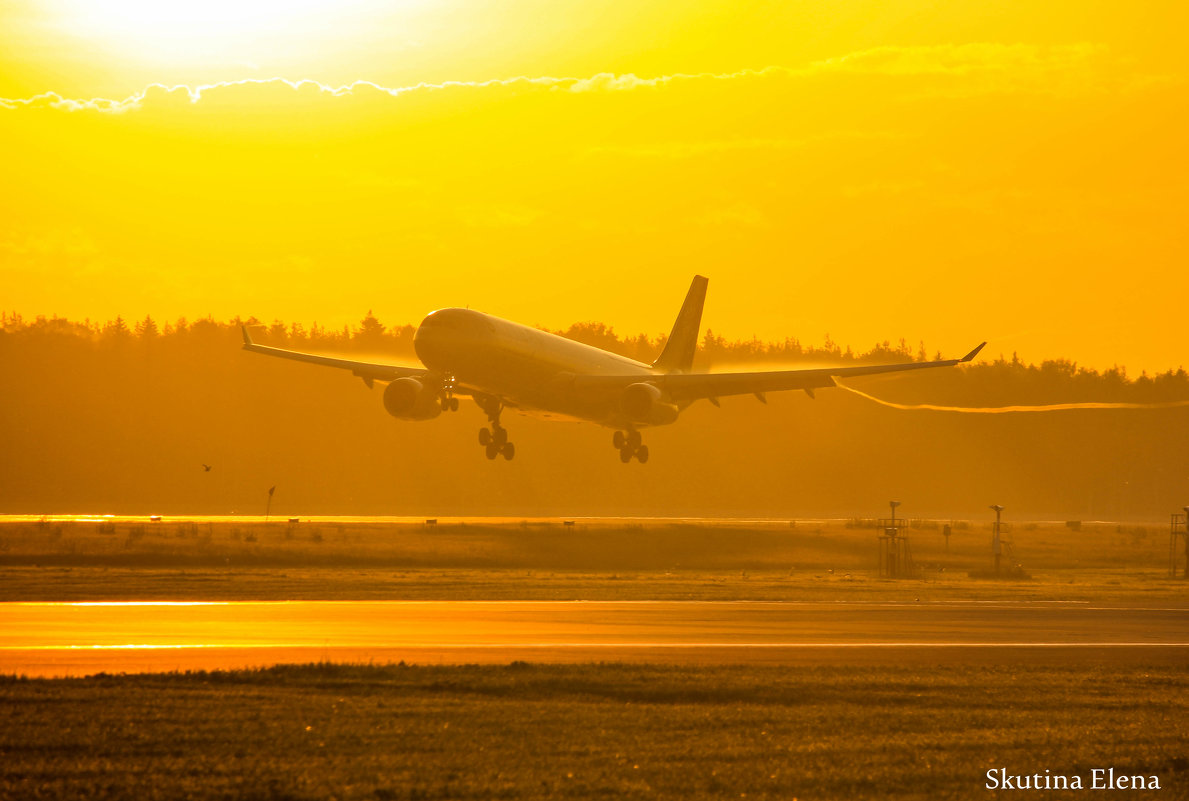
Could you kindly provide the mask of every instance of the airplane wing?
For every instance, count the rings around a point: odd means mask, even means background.
[[[797,370],[695,374],[670,374],[647,377],[578,376],[575,380],[576,389],[585,386],[610,389],[616,381],[622,386],[638,382],[653,384],[668,394],[675,401],[705,399],[714,400],[722,396],[749,394],[760,396],[765,392],[800,389],[811,393],[814,389],[836,386],[835,379],[938,367],[947,367],[971,361],[987,343],[984,342],[960,359],[895,364],[801,369]]]
[[[363,379],[370,388],[375,380],[388,381],[404,377],[422,377],[428,374],[427,369],[352,360],[306,353],[257,344],[253,341],[246,325],[241,327],[244,341],[243,349],[252,352],[326,366],[350,370],[355,375]]]

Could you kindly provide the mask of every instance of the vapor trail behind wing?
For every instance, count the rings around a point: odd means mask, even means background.
[[[1114,402],[1090,402],[1041,405],[1018,405],[995,407],[965,407],[928,404],[900,404],[884,400],[838,382],[837,386],[859,396],[886,407],[906,411],[931,411],[976,414],[994,414],[1027,413],[1080,410],[1161,409],[1183,407],[1189,407],[1189,400],[1146,403]]]

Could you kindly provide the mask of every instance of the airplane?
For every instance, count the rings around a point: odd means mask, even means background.
[[[649,365],[550,333],[465,308],[445,308],[428,313],[414,334],[414,351],[424,367],[413,367],[324,356],[257,344],[243,325],[243,348],[251,352],[349,370],[371,389],[376,381],[387,382],[382,403],[391,416],[404,420],[428,420],[459,409],[458,396],[470,396],[487,415],[489,426],[479,430],[479,442],[489,460],[514,458],[515,448],[500,420],[504,408],[541,417],[591,422],[615,429],[612,441],[623,463],[649,461],[649,449],[642,441],[641,429],[674,423],[683,409],[703,398],[718,407],[720,397],[751,394],[766,404],[765,392],[802,390],[814,398],[814,390],[836,386],[835,379],[956,365],[974,360],[985,342],[960,359],[894,364],[751,372],[691,373],[708,281],[707,277],[695,276],[660,356]]]

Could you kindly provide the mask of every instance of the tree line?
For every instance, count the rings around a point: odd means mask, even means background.
[[[241,325],[253,326],[253,337],[266,344],[300,350],[364,354],[386,354],[406,361],[414,359],[414,325],[385,325],[369,310],[356,326],[337,328],[276,321],[266,324],[254,318],[218,321],[210,317],[161,323],[149,316],[131,323],[120,317],[102,323],[90,320],[74,321],[55,316],[26,319],[18,313],[0,313],[0,343],[30,349],[67,347],[117,359],[207,348],[223,349],[228,341],[239,338]],[[986,356],[967,366],[963,381],[955,382],[955,374],[932,373],[930,385],[960,385],[966,397],[983,386],[996,398],[1012,395],[1020,402],[1087,400],[1165,402],[1189,398],[1189,373],[1181,366],[1153,375],[1128,376],[1124,366],[1115,366],[1099,371],[1062,357],[1029,364],[1015,354]],[[789,336],[781,341],[730,340],[707,329],[700,342],[695,367],[706,370],[736,364],[768,365],[892,363],[946,358],[939,351],[930,355],[923,341],[914,348],[903,338],[894,344],[886,339],[862,351],[842,346],[827,336],[820,347]],[[553,333],[646,363],[653,361],[666,344],[666,334],[622,336],[603,322],[580,322]]]
[[[385,413],[379,393],[348,373],[242,352],[239,325],[255,320],[85,321],[0,315],[0,512],[263,513],[267,489],[276,485],[275,514],[608,515],[879,516],[889,497],[902,500],[912,516],[980,515],[990,502],[1045,519],[1163,519],[1189,502],[1189,408],[1065,411],[1042,414],[967,414],[892,410],[840,389],[770,394],[766,405],[749,396],[723,398],[721,408],[695,402],[674,425],[645,431],[653,455],[648,465],[620,465],[608,429],[505,415],[519,449],[515,462],[486,461],[475,436],[486,418],[474,404],[427,422],[398,421]],[[1061,359],[1037,363],[985,354],[959,369],[929,370],[854,381],[856,389],[893,402],[978,407],[1096,401],[1158,404],[1189,399],[1189,376],[1181,369],[1130,378],[1121,367],[1098,372]],[[884,342],[864,350],[798,342],[731,341],[707,331],[697,366],[712,369],[748,364],[757,368],[926,358],[926,347]],[[413,364],[412,326],[386,325],[368,313],[358,325],[335,329],[272,322],[258,333],[262,342],[296,349],[386,357]],[[559,333],[648,363],[656,359],[665,337],[623,336],[601,323],[578,323]]]

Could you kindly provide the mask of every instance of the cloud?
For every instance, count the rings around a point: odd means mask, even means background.
[[[6,236],[0,237],[0,253],[5,253],[12,258],[53,256],[66,257],[88,257],[99,253],[100,249],[92,237],[84,231],[75,229],[51,228],[36,232],[24,230],[17,232],[9,232]]]
[[[1048,45],[975,43],[918,47],[879,47],[812,64],[806,72],[820,76],[877,77],[899,82],[906,90],[915,84],[918,88],[917,96],[944,97],[965,97],[1001,93],[1026,94],[1046,96],[1078,96],[1101,92],[1125,92],[1169,82],[1169,77],[1136,73],[1135,65],[1116,58],[1105,45],[1084,42],[1064,45]]]
[[[674,140],[648,144],[598,145],[585,150],[584,155],[593,157],[602,156],[623,156],[645,159],[686,159],[714,155],[753,151],[767,153],[801,150],[812,146],[830,143],[897,140],[905,138],[905,134],[888,131],[846,131],[818,134],[796,138],[767,138],[753,137],[728,139]]]
[[[54,109],[62,111],[75,111],[88,110],[112,113],[116,113],[127,110],[133,106],[129,105],[132,98],[122,101],[99,98],[85,100],[64,98],[55,92],[47,92],[27,98],[0,98],[0,108],[11,110],[34,109]]]
[[[1085,90],[1120,82],[1126,86],[1140,86],[1160,81],[1161,76],[1140,76],[1113,58],[1105,46],[1091,43],[1045,46],[1022,44],[971,43],[956,45],[873,48],[799,67],[775,66],[724,73],[675,74],[644,78],[631,74],[600,73],[586,78],[539,76],[521,76],[483,81],[451,81],[390,87],[363,80],[335,87],[315,81],[280,78],[255,78],[193,86],[150,85],[141,92],[122,99],[71,99],[49,92],[28,98],[0,98],[0,108],[11,110],[36,109],[113,114],[239,99],[262,99],[266,92],[271,101],[398,97],[499,89],[512,92],[627,93],[671,88],[676,86],[713,83],[742,84],[840,76],[880,76],[903,79],[943,79],[942,93],[978,94],[990,91],[1063,92]]]
[[[662,76],[650,79],[642,79],[631,73],[618,75],[613,73],[601,73],[586,79],[572,81],[566,88],[572,92],[590,92],[629,91],[644,88],[654,88],[663,86],[676,79],[689,76]]]
[[[879,47],[817,62],[810,66],[809,71],[820,73],[848,73],[894,75],[969,75],[987,71],[1017,73],[1027,70],[1050,72],[1063,72],[1082,68],[1109,55],[1109,50],[1103,45],[1088,43],[1048,46],[1018,44],[968,43],[969,44],[908,47]]]
[[[530,225],[543,216],[542,210],[522,204],[508,203],[493,203],[489,205],[463,205],[456,209],[457,216],[466,225],[476,228],[495,228],[522,227]]]

